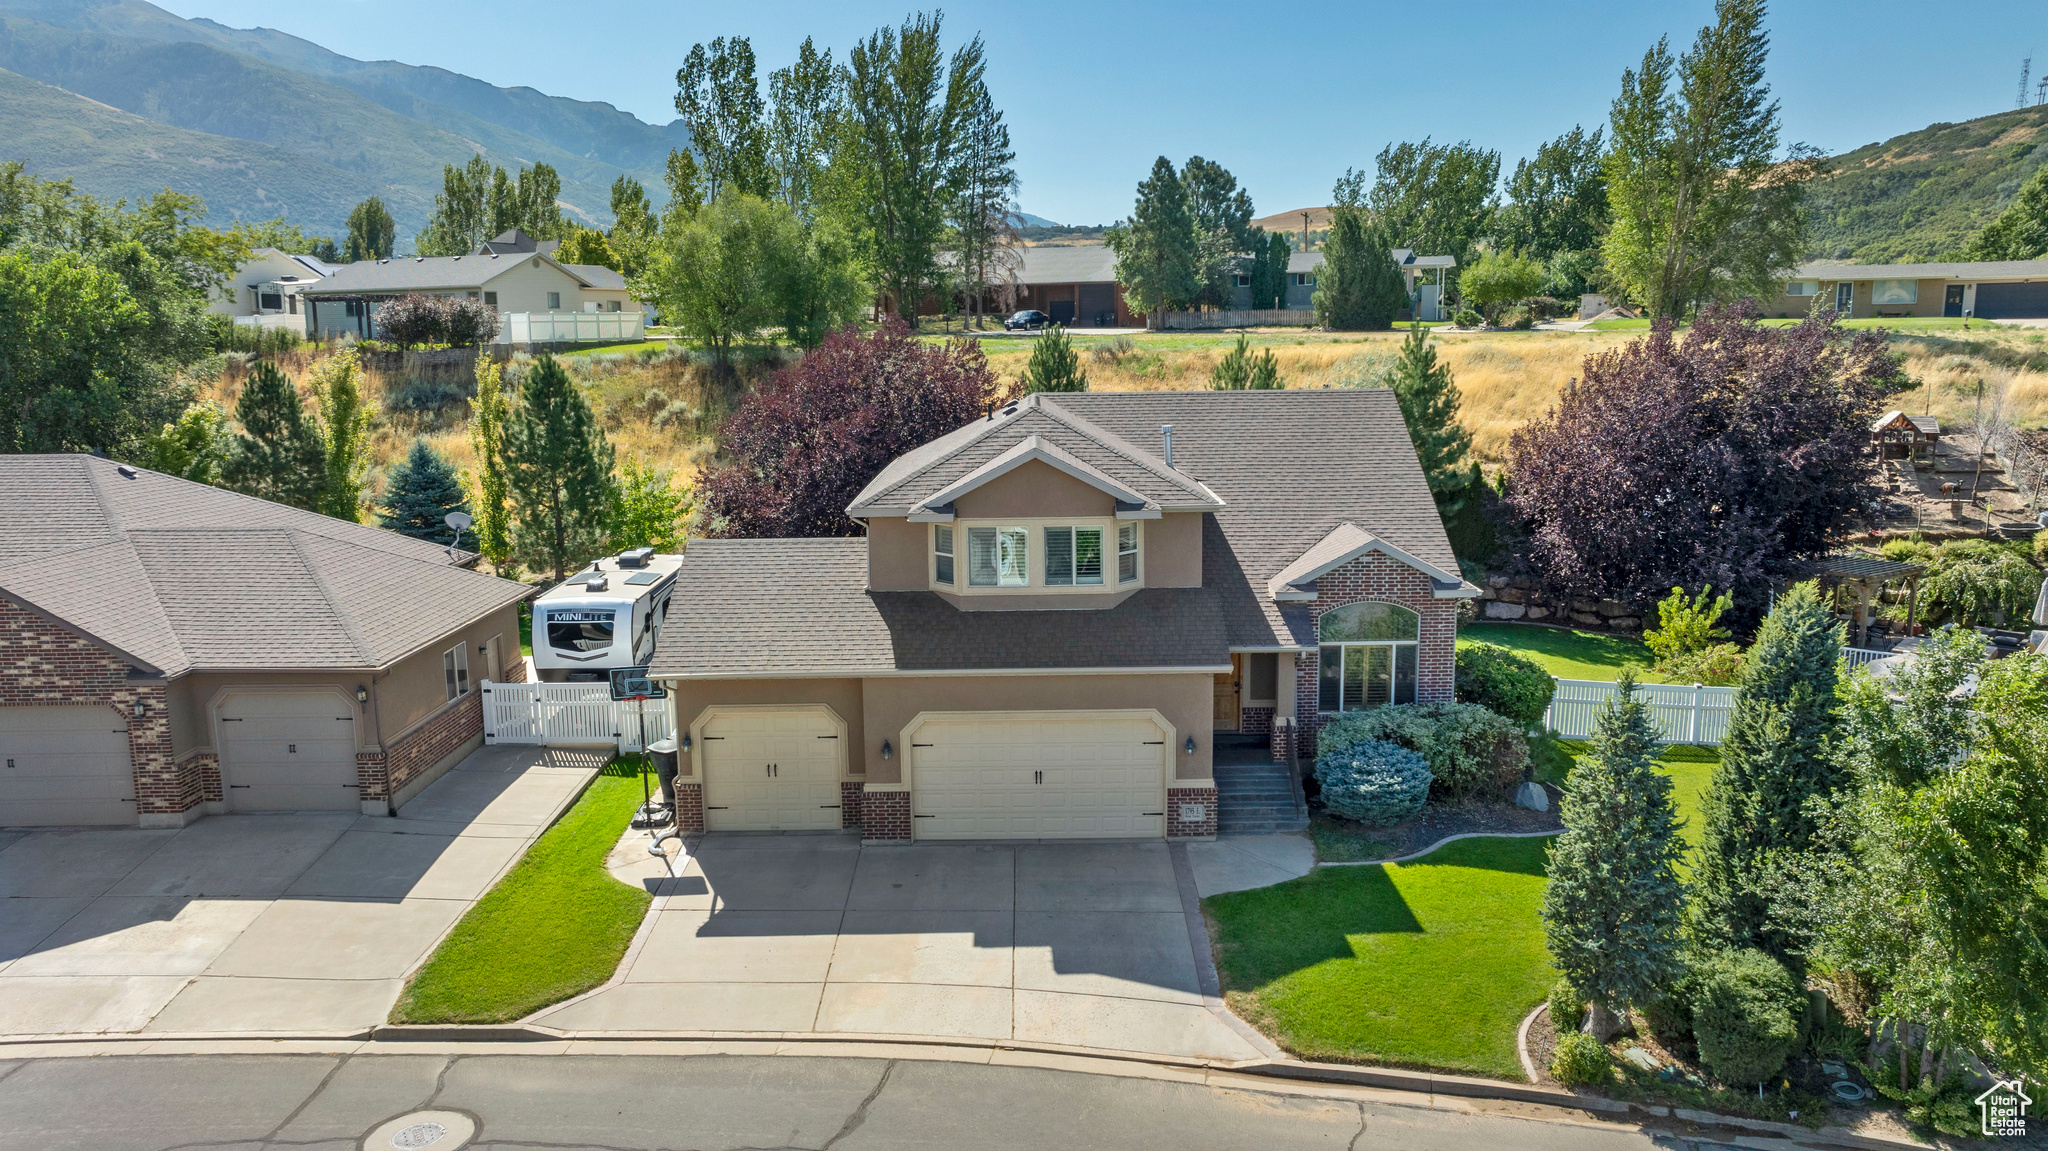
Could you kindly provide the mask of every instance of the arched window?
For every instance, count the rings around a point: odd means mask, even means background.
[[[1337,608],[1323,614],[1319,620],[1319,711],[1327,713],[1371,708],[1391,703],[1414,703],[1416,696],[1420,618],[1417,612],[1393,603],[1366,601]]]

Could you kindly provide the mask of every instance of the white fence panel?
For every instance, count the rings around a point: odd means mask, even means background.
[[[646,743],[669,736],[669,712],[665,701],[613,702],[606,684],[502,683],[483,681],[485,742],[546,745],[575,745],[614,744],[622,754],[641,751],[643,723]]]
[[[1842,656],[1852,671],[1881,659],[1887,658],[1898,653],[1882,650],[1857,648],[1845,646],[1842,650]]]
[[[568,342],[589,343],[609,343],[635,341],[644,338],[644,312],[637,308],[615,312],[577,312],[509,313],[502,315],[498,343],[522,344]]]
[[[1664,742],[1717,746],[1725,734],[1734,704],[1735,689],[1726,687],[1639,684],[1637,694],[1648,706]],[[1547,727],[1562,738],[1585,739],[1591,735],[1595,718],[1602,705],[1617,694],[1613,682],[1556,679],[1553,699],[1544,721]]]

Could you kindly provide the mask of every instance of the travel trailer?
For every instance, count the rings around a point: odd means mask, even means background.
[[[644,665],[650,661],[658,641],[682,556],[655,554],[652,548],[638,548],[598,560],[540,596],[533,605],[532,662],[541,682],[605,682],[611,669]]]

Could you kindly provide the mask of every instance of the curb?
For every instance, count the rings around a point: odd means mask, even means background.
[[[1564,829],[1559,829],[1531,832],[1475,832],[1461,833],[1445,837],[1419,850],[1405,855],[1364,861],[1340,861],[1326,862],[1318,860],[1313,867],[1338,867],[1371,866],[1409,862],[1423,857],[1451,843],[1461,840],[1475,838],[1537,838],[1552,837],[1562,834]]]
[[[1517,1053],[1525,1074],[1533,1084],[1540,1082],[1536,1069],[1528,1052],[1527,1043],[1529,1031],[1536,1017],[1547,1010],[1547,1000],[1530,1011],[1520,1024],[1517,1035]]]

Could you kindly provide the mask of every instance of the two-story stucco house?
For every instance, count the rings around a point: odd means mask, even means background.
[[[860,827],[866,840],[1196,836],[1214,835],[1217,797],[1212,752],[1219,732],[1266,736],[1281,760],[1296,740],[1309,755],[1321,719],[1344,710],[1452,697],[1456,602],[1479,593],[1462,579],[1391,391],[1351,390],[1033,395],[894,460],[846,509],[866,535],[840,539],[704,539],[691,542],[651,675],[669,685],[681,755],[677,799],[680,826],[717,831]]]

